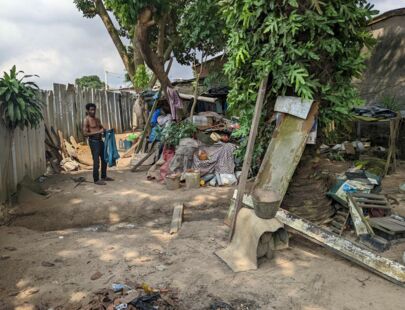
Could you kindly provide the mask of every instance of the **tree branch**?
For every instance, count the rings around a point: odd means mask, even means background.
[[[148,32],[149,28],[148,25],[153,19],[153,13],[150,8],[146,8],[138,15],[138,19],[136,27],[136,39],[142,55],[147,65],[155,74],[159,80],[161,84],[163,91],[166,92],[166,86],[172,86],[170,81],[167,75],[164,70],[164,64],[156,53],[152,49],[149,43],[148,36]]]
[[[97,14],[99,15],[105,26],[118,52],[120,56],[127,71],[131,78],[133,77],[135,72],[134,68],[134,64],[131,62],[126,49],[120,38],[119,34],[112,21],[104,5],[102,0],[95,0],[95,6]]]

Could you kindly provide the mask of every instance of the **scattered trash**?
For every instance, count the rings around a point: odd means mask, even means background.
[[[113,283],[112,286],[112,288],[115,293],[123,291],[124,289],[128,290],[132,290],[132,288],[124,284],[118,283]]]
[[[113,308],[116,310],[121,310],[129,308],[127,307],[129,306],[125,303],[123,303],[118,305],[117,305]]]
[[[170,288],[158,289],[154,289],[145,283],[126,292],[126,288],[130,288],[130,286],[126,284],[119,284],[114,288],[119,289],[126,286],[123,290],[119,290],[115,293],[113,289],[102,289],[94,293],[94,295],[86,308],[87,309],[94,309],[122,310],[126,309],[131,310],[152,310],[156,309],[163,310],[169,310],[180,309],[177,294],[178,296],[178,291]]]
[[[167,267],[163,265],[159,265],[154,267],[159,271],[163,271],[167,269]]]

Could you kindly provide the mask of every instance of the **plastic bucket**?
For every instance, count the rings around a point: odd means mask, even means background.
[[[180,175],[177,175],[173,176],[166,176],[165,178],[166,188],[169,190],[175,190],[180,188]]]
[[[192,189],[199,188],[200,186],[200,172],[186,172],[184,175],[185,180],[187,189]]]
[[[132,145],[132,141],[126,140],[125,139],[123,145],[124,143],[124,149],[126,150],[130,149]]]

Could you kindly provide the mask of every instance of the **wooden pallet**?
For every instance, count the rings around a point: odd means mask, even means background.
[[[352,193],[351,196],[357,207],[364,209],[364,208],[371,209],[376,209],[374,208],[382,209],[391,210],[391,207],[389,202],[385,195],[378,194],[360,193]]]
[[[347,208],[343,208],[339,210],[338,210],[331,223],[330,229],[335,233],[341,236],[345,229],[349,218],[350,214],[349,210]]]

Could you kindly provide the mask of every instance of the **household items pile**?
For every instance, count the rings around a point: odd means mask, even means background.
[[[190,179],[192,174],[199,177],[197,184],[204,186],[208,184],[214,186],[231,185],[236,183],[234,151],[237,147],[235,141],[231,139],[232,132],[239,127],[237,120],[229,120],[219,113],[212,111],[202,111],[195,115],[184,118],[186,104],[182,100],[175,90],[168,90],[168,100],[160,99],[154,94],[152,107],[148,115],[149,123],[145,127],[143,134],[146,142],[138,153],[134,154],[131,162],[133,172],[141,165],[152,165],[147,173],[147,178],[169,183],[168,188],[173,189],[178,188],[177,181],[186,181],[186,173]]]
[[[50,166],[51,173],[58,173],[62,171],[76,171],[82,169],[86,170],[91,169],[93,162],[91,151],[89,146],[85,142],[78,143],[73,136],[69,137],[69,141],[65,139],[63,134],[59,129],[57,133],[53,127],[48,128],[45,124],[45,131],[46,159]],[[104,157],[107,163],[110,167],[115,166],[119,156],[116,144],[114,130],[105,130]]]

